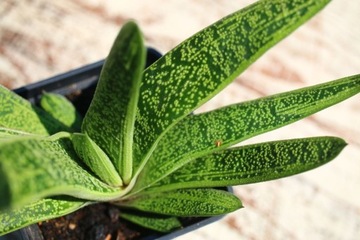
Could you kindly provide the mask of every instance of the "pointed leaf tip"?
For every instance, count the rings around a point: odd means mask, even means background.
[[[229,84],[242,72],[270,48],[283,39],[322,9],[330,0],[266,0],[258,1],[247,7],[229,15],[192,36],[170,51],[152,65],[145,70],[139,101],[138,112],[134,137],[138,157],[134,161],[134,168],[138,173],[146,163],[149,157],[162,135],[179,121],[219,92]]]
[[[318,167],[334,159],[343,149],[347,145],[343,139],[335,137],[317,137],[310,138],[276,141],[244,146],[228,149],[199,158],[195,159],[161,180],[145,191],[148,192],[157,192],[170,191],[175,189],[201,187],[216,187],[248,184],[267,181],[286,177],[301,173]]]

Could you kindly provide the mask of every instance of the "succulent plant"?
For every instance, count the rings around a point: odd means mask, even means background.
[[[85,206],[99,202],[109,202],[122,208],[121,217],[151,229],[164,232],[181,227],[177,217],[188,216],[210,216],[232,212],[242,207],[241,201],[231,193],[216,188],[224,186],[246,184],[276,179],[300,173],[320,166],[335,158],[346,145],[345,141],[336,137],[316,137],[269,142],[233,147],[239,142],[294,122],[340,102],[360,92],[360,74],[313,86],[236,104],[199,114],[193,114],[194,110],[216,95],[267,50],[284,38],[323,8],[330,0],[261,0],[222,19],[186,40],[150,66],[145,68],[146,53],[141,32],[133,21],[125,24],[117,37],[103,68],[92,103],[82,121],[72,105],[63,97],[52,94],[44,94],[40,108],[23,99],[4,87],[0,88],[0,235],[16,230],[30,224],[68,214]]]

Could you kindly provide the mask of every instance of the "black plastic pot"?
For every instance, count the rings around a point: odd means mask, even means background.
[[[91,64],[45,80],[14,90],[17,94],[27,99],[37,105],[43,92],[49,92],[61,94],[68,97],[73,103],[80,113],[84,115],[90,104],[99,76],[104,60]],[[182,229],[166,234],[158,234],[152,233],[152,235],[140,238],[143,239],[172,239],[179,236],[214,222],[222,218],[224,216],[215,216],[217,217],[201,218],[196,218],[193,224],[186,226]],[[22,240],[39,240],[43,239],[42,234],[37,224],[35,224],[0,237],[0,240],[11,240],[15,239]],[[154,49],[149,48],[147,56],[147,65],[148,65],[156,61],[162,55]],[[224,190],[233,191],[230,187]]]

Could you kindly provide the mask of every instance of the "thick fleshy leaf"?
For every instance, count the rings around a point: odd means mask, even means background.
[[[43,109],[47,112],[53,117],[71,129],[75,132],[79,132],[81,129],[82,118],[73,105],[68,99],[61,95],[52,93],[44,93],[41,98],[40,104]]]
[[[69,197],[65,197],[61,197],[49,198],[43,199],[31,204],[25,206],[17,210],[9,210],[0,212],[0,235],[2,235],[24,227],[34,223],[51,219],[65,215],[75,211],[91,203],[85,201]]]
[[[100,147],[85,134],[75,133],[71,137],[74,148],[78,155],[87,166],[102,180],[108,184],[114,186],[122,186],[122,181],[119,175],[114,166],[106,154],[102,151]]]
[[[120,202],[119,205],[134,208],[143,211],[175,216],[210,216],[228,213],[236,210],[242,207],[242,203],[237,197],[230,193],[225,191],[212,189],[183,189],[179,190],[139,195],[138,197],[128,199],[128,201]]]
[[[56,133],[60,131],[69,131],[68,127],[62,124],[47,113],[41,109],[34,106],[31,103],[17,95],[13,92],[7,89],[0,85],[0,127],[2,127],[17,130],[35,134],[48,135]]]
[[[209,187],[215,187],[246,184],[267,181],[293,175],[316,168],[328,162],[336,157],[347,144],[341,139],[333,137],[319,137],[315,138],[308,138],[270,142],[229,149],[194,160],[158,182],[152,187],[147,190],[150,192],[167,191],[182,188]]]
[[[6,141],[0,141],[0,171],[1,193],[0,208],[17,208],[48,196],[61,195],[68,195],[84,199],[95,200],[111,200],[117,198],[121,192],[121,189],[109,186],[98,179],[84,169],[72,146],[68,133],[59,133],[59,134],[44,138],[34,137],[11,138]]]
[[[270,131],[299,120],[344,100],[360,92],[360,75],[356,75],[325,83],[300,89],[233,105],[202,114],[189,116],[176,125],[163,137],[140,176],[134,191],[149,186],[158,179],[162,178],[177,169],[191,160],[225,148],[244,140],[262,133]]]
[[[180,222],[176,217],[172,217],[161,215],[156,215],[143,212],[138,212],[140,211],[134,212],[126,211],[122,210],[120,216],[122,218],[146,228],[161,232],[168,232],[175,229],[181,228],[182,226]]]
[[[243,71],[266,51],[285,37],[324,7],[331,0],[263,0],[255,3],[226,17],[191,37],[169,52],[145,70],[139,101],[134,138],[135,153],[136,155],[134,164],[137,174],[145,164],[160,138],[168,129],[216,94],[233,81],[235,77]]]
[[[134,126],[137,105],[142,74],[145,66],[145,49],[141,33],[136,24],[132,22],[128,22],[121,30],[113,46],[102,70],[95,94],[89,109],[84,119],[82,127],[82,131],[88,134],[93,141],[107,154],[120,174],[123,180],[126,184],[130,181],[132,174],[132,150]]]
[[[25,132],[17,130],[5,128],[4,127],[0,127],[0,141],[2,140],[6,140],[10,137],[15,137],[24,136],[37,136],[34,134],[32,134]]]

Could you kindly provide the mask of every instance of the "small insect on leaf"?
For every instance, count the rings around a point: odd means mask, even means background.
[[[222,140],[219,139],[214,142],[216,147],[220,147],[222,144]]]

